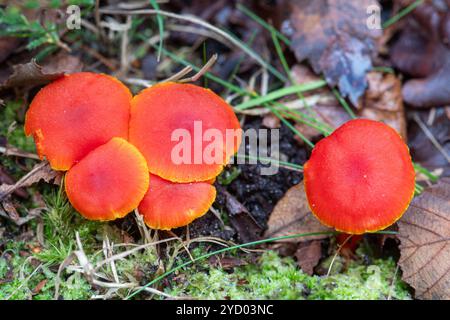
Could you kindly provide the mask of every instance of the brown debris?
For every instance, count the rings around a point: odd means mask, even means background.
[[[290,20],[293,31],[291,36],[292,40],[291,47],[299,61],[308,60],[317,74],[323,73],[328,83],[333,86],[338,86],[342,94],[349,97],[353,104],[357,105],[358,99],[364,92],[367,85],[366,74],[372,67],[372,58],[376,53],[375,39],[381,35],[381,31],[377,29],[369,29],[366,24],[367,18],[367,7],[379,4],[374,0],[321,0],[315,1],[305,0],[291,1],[291,15]]]
[[[435,185],[427,189],[419,196],[414,199],[406,213],[398,223],[401,255],[399,263],[403,271],[402,279],[415,288],[416,298],[421,299],[450,299],[450,184],[450,178],[443,178]]]

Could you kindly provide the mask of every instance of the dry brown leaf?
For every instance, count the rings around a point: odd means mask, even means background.
[[[313,240],[308,242],[300,243],[295,254],[297,260],[297,264],[301,267],[302,271],[310,275],[314,274],[314,269],[319,262],[322,256],[322,248],[320,240]]]
[[[407,139],[406,124],[404,108],[401,89],[401,82],[394,74],[384,74],[380,72],[371,72],[367,74],[368,84],[368,88],[366,91],[359,107],[363,109],[359,113],[360,117],[366,118],[378,121],[382,121],[396,130],[406,142]]]
[[[0,84],[0,90],[4,89],[20,87],[33,87],[33,86],[46,84],[60,77],[64,74],[63,71],[53,72],[46,72],[43,67],[39,65],[33,60],[30,62],[25,64],[15,65],[13,68],[13,73],[9,77],[4,83]]]
[[[0,202],[16,190],[20,188],[27,187],[42,180],[49,182],[53,180],[58,177],[60,173],[51,169],[50,165],[46,161],[38,164],[27,174],[14,184],[10,185],[11,184],[4,184],[0,185]]]
[[[364,92],[367,85],[366,74],[372,67],[372,57],[376,52],[375,39],[381,35],[381,29],[369,29],[367,25],[367,8],[379,3],[375,0],[298,0],[289,2],[291,6],[291,12],[290,20],[293,31],[291,46],[297,58],[300,62],[306,59],[310,62],[315,72],[319,74],[323,73],[328,83],[332,85],[337,85],[344,96],[348,96],[354,105],[357,105],[358,99]]]
[[[266,238],[284,236],[302,233],[309,233],[316,232],[331,231],[331,229],[325,226],[318,221],[311,212],[308,205],[304,188],[304,184],[300,183],[289,189],[281,200],[277,203],[268,220],[268,228],[264,235]],[[327,238],[327,235],[316,235],[314,236],[310,236],[292,239],[281,240],[280,242],[289,242],[294,243]]]
[[[427,189],[419,196],[413,200],[408,210],[398,223],[401,255],[399,263],[403,271],[403,280],[415,288],[416,298],[421,299],[450,299],[450,178],[442,178],[439,183]]]

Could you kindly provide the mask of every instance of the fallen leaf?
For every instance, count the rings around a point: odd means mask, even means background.
[[[390,58],[393,65],[401,71],[414,78],[405,83],[402,90],[404,101],[410,105],[416,107],[436,107],[450,105],[450,88],[448,84],[450,81],[450,49],[448,45],[449,22],[449,4],[445,11],[431,3],[422,4],[411,13],[406,20],[407,24],[397,41],[392,46],[390,54]],[[446,6],[445,2],[441,1],[441,6]]]
[[[47,59],[45,64],[43,64],[42,68],[42,72],[46,74],[57,74],[62,73],[69,74],[79,72],[81,72],[84,66],[78,56],[71,55],[64,51],[61,51],[57,54],[52,56]]]
[[[400,249],[401,253],[399,264],[403,271],[403,280],[410,284],[415,290],[417,299],[450,299],[450,178],[442,178],[437,184],[427,189],[419,196],[412,201],[409,208],[402,218],[398,223],[399,227],[399,232],[398,236],[401,241]]]
[[[241,241],[245,242],[249,242],[254,241],[259,239],[263,229],[254,218],[246,208],[232,195],[222,187],[218,187],[218,191],[222,193],[225,197],[225,204],[230,222],[234,229],[236,230]]]
[[[358,100],[367,87],[366,74],[372,67],[372,59],[376,52],[375,39],[381,35],[381,29],[368,29],[367,24],[367,8],[378,4],[377,0],[298,0],[289,2],[292,6],[290,20],[292,32],[292,42],[291,47],[299,61],[308,60],[316,73],[324,75],[327,82],[333,86],[337,85],[344,96],[348,96],[353,104],[357,105]]]
[[[268,220],[268,228],[264,235],[265,238],[291,235],[303,233],[307,233],[328,231],[332,230],[319,222],[310,211],[307,201],[303,183],[299,183],[289,189],[281,200],[277,203]],[[278,242],[296,243],[327,238],[329,235],[316,235],[310,236],[281,240]]]
[[[15,65],[13,68],[13,73],[9,77],[4,83],[0,84],[0,91],[4,89],[20,87],[31,87],[46,84],[62,76],[63,76],[64,72],[60,71],[56,72],[51,72],[49,73],[44,70],[42,66],[38,65],[33,59],[30,63]]]
[[[361,117],[383,122],[395,129],[402,137],[406,142],[407,138],[406,124],[404,108],[401,89],[401,82],[395,75],[386,73],[376,72],[371,72],[367,74],[368,84],[368,88],[363,97],[359,106],[360,110],[358,115]]]
[[[14,184],[4,184],[0,185],[0,202],[16,190],[20,188],[27,187],[42,180],[46,182],[50,182],[50,181],[54,180],[62,174],[56,171],[52,170],[50,166],[47,162],[41,162],[34,167],[31,171]]]
[[[318,264],[322,256],[322,248],[320,240],[313,240],[308,242],[300,243],[295,254],[297,260],[297,264],[301,267],[302,271],[310,275],[314,274],[314,269]]]

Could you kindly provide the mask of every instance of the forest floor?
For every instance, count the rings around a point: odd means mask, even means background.
[[[449,298],[450,230],[448,177],[450,173],[450,95],[447,88],[450,72],[449,24],[450,10],[445,1],[380,1],[383,28],[366,28],[368,6],[377,1],[330,1],[326,11],[301,1],[205,1],[201,0],[161,2],[147,1],[132,2],[82,0],[68,2],[80,8],[81,28],[69,29],[70,15],[66,1],[8,1],[0,9],[0,299],[380,299]],[[186,227],[167,232],[148,229],[136,212],[112,222],[85,221],[72,207],[66,198],[60,175],[42,165],[37,156],[33,139],[24,135],[24,116],[31,100],[43,85],[65,73],[74,73],[82,70],[113,75],[129,86],[133,93],[175,75],[211,89],[232,105],[244,129],[280,130],[279,154],[282,161],[275,175],[261,175],[261,169],[268,166],[261,158],[257,164],[229,164],[216,180],[217,198],[209,212]],[[402,221],[383,232],[338,242],[339,235],[315,221],[305,204],[302,167],[311,154],[311,147],[335,128],[354,117],[364,117],[389,123],[407,141],[417,173],[415,206],[436,212],[442,221],[421,220],[418,230],[408,230],[406,223],[420,218],[420,214],[409,209]],[[421,243],[409,260],[404,258],[408,249],[401,240],[417,236],[431,242]],[[418,266],[425,256],[422,250],[433,253],[435,266]],[[317,13],[321,22],[308,27],[303,22]],[[442,25],[429,25],[428,15],[442,18]],[[436,194],[445,195],[441,202],[431,201]],[[353,10],[356,15],[349,17],[347,10]],[[432,232],[433,239],[421,232]]]

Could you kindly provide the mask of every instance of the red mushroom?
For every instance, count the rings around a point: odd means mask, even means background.
[[[143,215],[145,223],[151,228],[155,229],[168,230],[186,225],[205,214],[211,206],[215,199],[216,191],[212,185],[206,182],[178,183],[171,182],[154,175],[150,174],[150,185],[147,193],[138,208],[139,213]]]
[[[241,139],[240,124],[231,107],[222,99],[210,90],[189,84],[163,83],[144,90],[132,99],[130,133],[130,142],[134,144],[146,158],[150,172],[163,178],[175,182],[183,182],[204,181],[212,179],[218,175],[234,153],[238,150]]]
[[[128,139],[128,134],[130,111],[131,93],[121,82],[108,75],[82,72],[64,76],[41,89],[33,100],[26,115],[25,126],[26,135],[33,135],[37,148],[38,153],[41,158],[45,156],[54,170],[67,170],[97,147],[107,142],[114,137],[120,137]]]
[[[65,179],[65,189],[70,202],[77,211],[87,219],[96,220],[111,220],[122,217],[137,207],[143,198],[148,188],[149,182],[148,168],[145,159],[135,147],[122,138],[113,138],[107,143],[97,148],[91,152],[67,172]]]
[[[415,180],[415,174],[408,148],[396,131],[383,123],[370,120],[358,119],[347,122],[337,129],[329,136],[321,140],[315,147],[310,158],[304,167],[304,184],[310,208],[313,213],[321,222],[338,230],[350,234],[359,234],[381,230],[389,226],[401,217],[407,208],[414,194]]]

